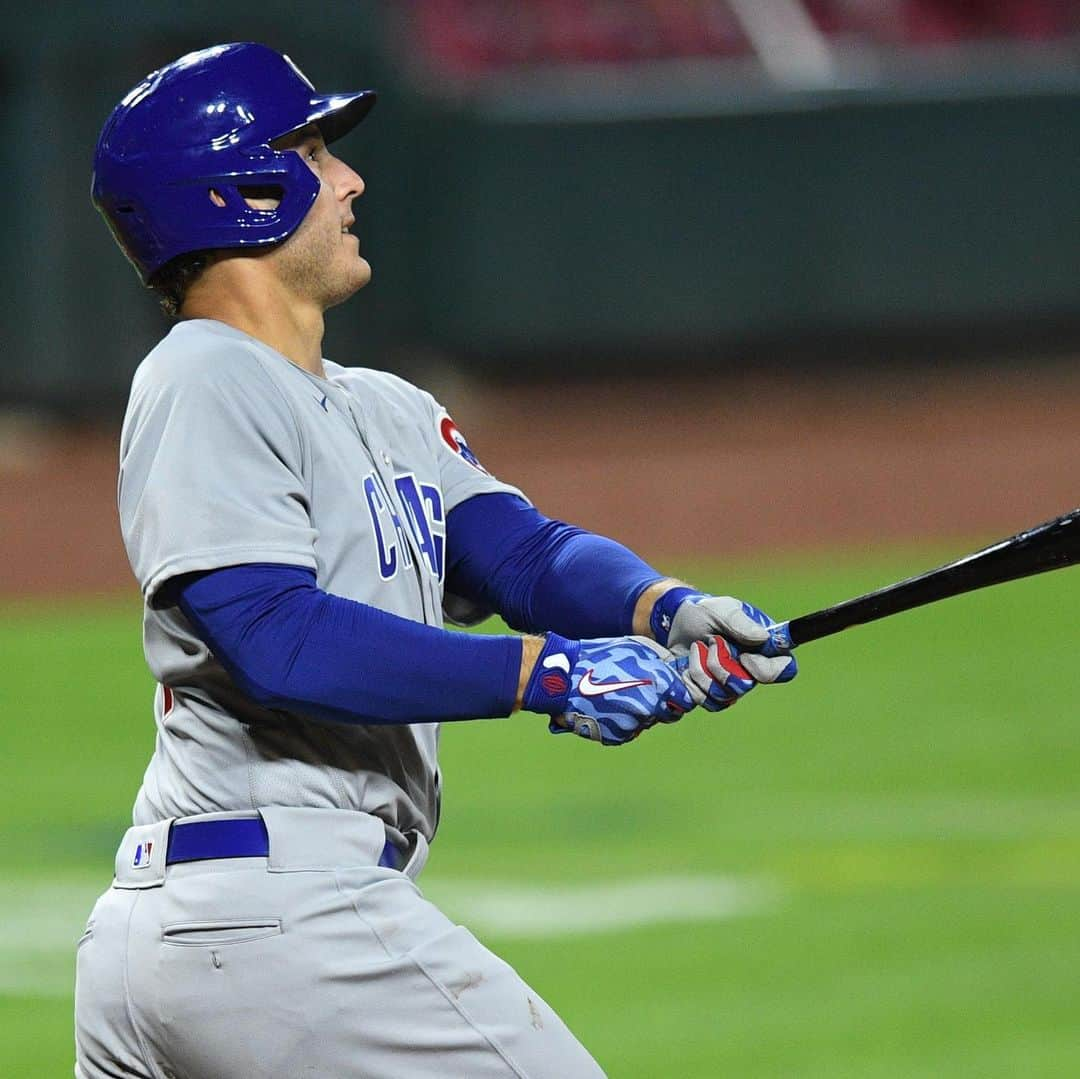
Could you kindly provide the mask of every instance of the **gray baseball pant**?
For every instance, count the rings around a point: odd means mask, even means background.
[[[260,810],[269,834],[269,857],[216,859],[165,866],[169,821],[128,830],[117,854],[115,882],[97,902],[77,950],[75,1079],[301,1079],[449,1079],[523,1079],[597,1077],[604,1073],[549,1006],[507,965],[423,898],[414,882],[427,853],[421,836],[402,871],[377,867],[386,837],[381,821],[366,814],[341,810],[274,807]]]

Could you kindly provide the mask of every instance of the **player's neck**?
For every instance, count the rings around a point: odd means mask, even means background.
[[[204,318],[217,320],[235,328],[266,344],[298,366],[320,377],[325,377],[321,348],[324,331],[323,309],[312,303],[300,301],[278,281],[245,278],[228,282],[228,287],[221,287],[225,282],[198,281],[189,293],[181,310],[182,319]]]

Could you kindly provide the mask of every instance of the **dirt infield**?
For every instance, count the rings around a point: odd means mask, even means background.
[[[706,380],[687,377],[672,385],[639,381],[618,385],[602,382],[510,389],[450,383],[441,392],[481,460],[501,477],[519,485],[543,511],[617,538],[658,561],[836,547],[868,549],[879,543],[926,539],[988,540],[1080,505],[1080,365],[1053,364],[1022,369],[924,371],[869,380],[852,374],[769,376],[740,371]],[[115,509],[116,430],[58,431],[10,422],[0,429],[0,597],[108,593],[134,588],[119,537]]]

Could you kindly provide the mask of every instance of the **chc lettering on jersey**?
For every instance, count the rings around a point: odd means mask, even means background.
[[[412,544],[406,534],[401,515],[375,474],[371,472],[364,478],[363,487],[374,531],[380,575],[383,580],[393,579],[401,568],[410,569],[413,565],[412,547],[418,551],[429,571],[436,579],[442,582],[445,568],[445,516],[441,492],[437,486],[419,483],[412,472],[395,476],[395,490],[407,521]]]

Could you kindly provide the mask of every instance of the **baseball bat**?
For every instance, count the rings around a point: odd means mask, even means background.
[[[1080,512],[1079,508],[1059,517],[1025,530],[966,556],[932,570],[827,608],[809,613],[771,627],[775,641],[785,647],[795,647],[839,632],[852,626],[870,622],[943,599],[997,584],[1080,563]]]

